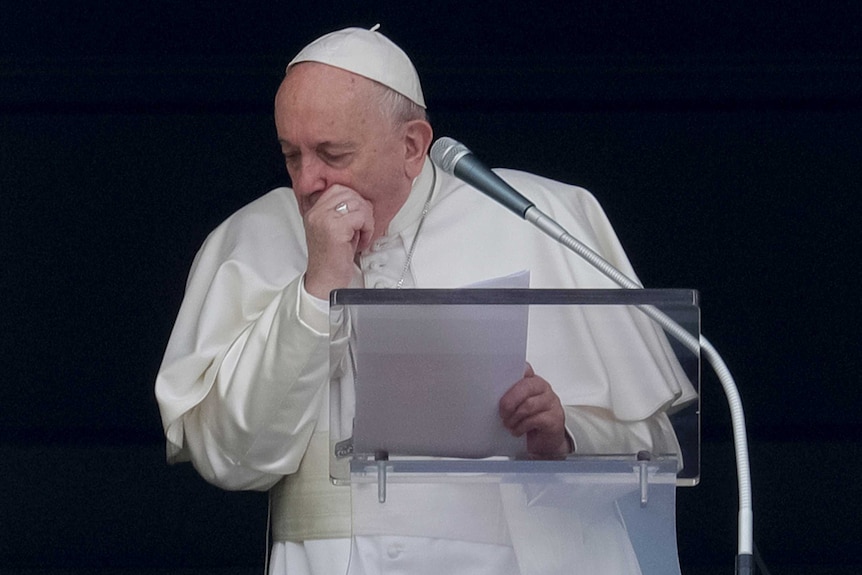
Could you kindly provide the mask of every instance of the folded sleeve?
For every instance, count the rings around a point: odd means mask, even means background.
[[[236,214],[213,232],[201,248],[192,267],[185,295],[156,382],[156,393],[167,441],[167,453],[169,462],[189,460],[206,480],[226,489],[266,489],[298,467],[320,413],[328,381],[329,336],[300,318],[300,290],[304,265],[303,244],[291,233],[300,222],[278,221],[282,199],[271,194],[247,210]]]

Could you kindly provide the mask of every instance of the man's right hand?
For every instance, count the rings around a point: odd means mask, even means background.
[[[314,204],[303,216],[308,250],[308,262],[305,278],[305,288],[308,293],[321,299],[328,299],[331,290],[348,287],[354,273],[354,262],[356,254],[366,249],[370,245],[374,230],[373,206],[355,191],[344,186],[334,185],[320,194]],[[343,202],[347,207],[347,213],[342,213],[335,209]]]

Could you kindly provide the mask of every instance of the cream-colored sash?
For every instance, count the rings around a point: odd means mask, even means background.
[[[284,478],[270,490],[274,541],[303,541],[313,539],[342,538],[351,536],[351,508],[349,487],[332,485],[329,476],[328,445],[330,436],[325,432],[316,432],[312,436],[307,450],[297,472]]]
[[[390,482],[387,487],[387,502],[381,505],[377,499],[376,483],[365,483],[353,486],[333,486],[329,477],[328,432],[314,433],[298,471],[282,480],[270,490],[273,540],[299,542],[307,540],[349,537],[353,535],[393,535],[438,538],[511,546],[508,528],[498,485],[491,483],[404,483]]]

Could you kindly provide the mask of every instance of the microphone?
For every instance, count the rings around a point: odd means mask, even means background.
[[[459,142],[449,137],[442,137],[437,140],[432,147],[430,153],[432,160],[446,172],[458,178],[474,187],[523,218],[529,208],[534,207],[533,203],[523,196],[487,167],[465,146]]]

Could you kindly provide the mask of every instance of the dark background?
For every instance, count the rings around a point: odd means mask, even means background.
[[[0,565],[1,573],[259,573],[264,553],[265,495],[225,492],[205,484],[188,465],[167,467],[152,384],[178,307],[190,261],[208,231],[242,205],[286,180],[271,121],[272,99],[287,62],[309,40],[342,26],[383,24],[382,30],[412,55],[422,78],[436,134],[459,138],[490,165],[519,168],[588,187],[603,204],[646,286],[700,289],[704,333],[723,354],[741,389],[751,440],[756,542],[774,573],[861,573],[859,404],[859,181],[862,143],[862,3],[620,2],[591,0],[564,4],[513,2],[305,2],[3,2],[0,14],[0,188],[3,312],[0,400]],[[728,409],[716,379],[704,366],[702,484],[678,491],[678,528],[682,573],[731,573],[736,547],[736,484]]]

